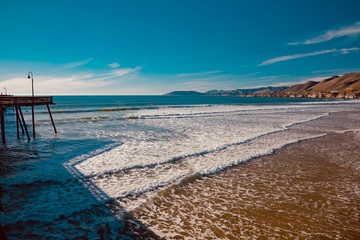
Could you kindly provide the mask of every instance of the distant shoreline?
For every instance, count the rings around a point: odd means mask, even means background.
[[[285,86],[281,87],[272,87],[272,86],[248,89],[220,90],[211,90],[203,93],[195,91],[175,91],[165,94],[167,96],[228,96],[251,97],[282,97],[289,98],[313,98],[336,99],[360,99],[360,72],[356,73],[350,73],[339,76],[333,76],[319,82],[311,81],[301,84],[297,84],[289,87]]]
[[[197,94],[191,95],[192,94],[187,94],[188,91],[176,91],[176,95],[171,92],[163,95],[164,96],[182,97],[201,96],[208,97],[206,96],[212,97],[216,96],[217,97],[243,97],[250,98],[254,97],[263,98],[292,98],[313,99],[339,99],[337,100],[344,99],[348,100],[355,99],[360,99],[360,94],[342,94],[338,95],[333,93],[321,93],[323,92],[308,94],[309,95],[297,94],[284,94],[280,95],[274,94],[258,94],[236,95],[228,95],[224,94],[220,95],[214,95],[202,94],[199,92],[197,92],[201,94]],[[182,96],[181,92],[185,92]]]

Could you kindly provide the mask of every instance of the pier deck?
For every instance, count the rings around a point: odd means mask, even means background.
[[[22,106],[30,106],[35,105],[33,106],[44,105],[50,105],[54,104],[53,99],[53,97],[49,96],[38,96],[34,97],[34,99],[30,96],[31,97],[25,96],[14,96],[4,95],[0,95],[0,107],[5,108],[9,107]]]
[[[16,119],[17,137],[20,138],[19,130],[19,126],[21,127],[23,134],[25,131],[29,141],[30,139],[25,120],[22,112],[21,107],[32,107],[32,114],[34,119],[34,106],[42,106],[40,105],[46,106],[53,126],[55,133],[57,132],[52,116],[49,105],[54,105],[53,98],[52,96],[38,96],[34,97],[30,96],[20,96],[4,95],[0,95],[0,113],[1,135],[2,141],[5,145],[6,141],[5,124],[5,118],[4,116],[6,108],[14,108],[16,113]],[[33,135],[35,138],[35,124],[34,120],[32,126],[33,130]]]

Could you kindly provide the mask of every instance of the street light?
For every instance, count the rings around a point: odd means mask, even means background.
[[[28,79],[32,78],[31,79],[32,83],[32,106],[31,104],[32,112],[32,118],[33,134],[34,139],[35,137],[35,126],[34,111],[34,102],[35,104],[34,97],[34,89],[33,78],[33,74],[30,70],[28,74]],[[31,78],[30,76],[31,74]]]

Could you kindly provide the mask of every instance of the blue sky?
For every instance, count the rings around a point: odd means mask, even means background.
[[[161,94],[175,90],[192,90],[205,91],[213,89],[228,89],[288,85],[309,80],[319,80],[325,77],[349,72],[360,71],[360,1],[340,0],[294,1],[267,0],[247,1],[174,0],[162,1],[153,0],[111,1],[105,0],[41,1],[0,0],[0,92],[4,92],[3,87],[13,94],[31,94],[31,83],[26,77],[29,70],[34,73],[35,93],[60,95],[69,94],[128,94],[132,95]]]

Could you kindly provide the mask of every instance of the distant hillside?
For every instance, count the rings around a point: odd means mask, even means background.
[[[206,94],[195,91],[175,91],[165,94],[167,96],[199,96],[204,95]]]
[[[252,93],[253,95],[257,96],[261,96],[274,94],[283,90],[289,87],[283,86],[281,87],[267,87],[264,89],[258,90]]]
[[[265,87],[248,89],[244,89],[226,90],[212,90],[205,93],[206,95],[219,96],[242,96],[255,95],[268,94],[272,94],[285,89],[289,87],[272,87],[268,86],[270,87]]]
[[[275,94],[275,96],[288,97],[300,97],[323,98],[360,98],[360,73],[350,73],[340,76],[334,76],[323,80],[319,82],[315,82],[311,81],[301,84],[295,85]]]
[[[296,92],[300,92],[308,90],[312,87],[316,85],[317,84],[319,83],[314,81],[313,81],[309,81],[303,84],[298,84],[288,88],[282,91],[285,92],[291,92],[289,93]]]
[[[194,91],[175,91],[164,95],[177,96],[249,96],[272,97],[299,97],[322,98],[360,98],[360,72],[356,73],[350,73],[340,76],[334,76],[323,80],[319,82],[309,81],[303,84],[298,84],[288,87],[267,87],[247,89],[221,90],[212,90],[205,93]]]
[[[205,93],[203,93],[195,91],[174,91],[166,94],[164,95],[171,96],[204,96],[202,95],[209,96],[245,96],[252,95],[271,94],[281,91],[289,87],[272,87],[268,86],[270,87],[265,87],[249,89],[244,89],[224,90],[211,90]]]
[[[311,89],[314,91],[343,91],[345,92],[360,91],[360,73],[355,73],[351,74],[346,74],[340,77],[336,76],[332,78],[326,79],[320,82],[315,86]]]

